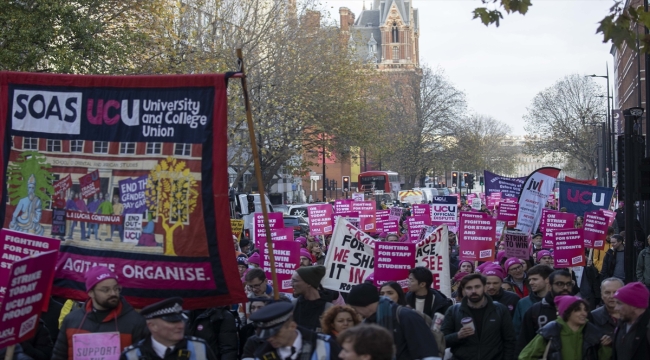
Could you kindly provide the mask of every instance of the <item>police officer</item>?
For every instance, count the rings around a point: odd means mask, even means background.
[[[175,297],[144,307],[140,313],[145,319],[151,335],[131,346],[127,347],[121,356],[119,360],[138,360],[142,359],[151,360],[161,359],[166,360],[216,360],[215,355],[203,340],[194,337],[184,336],[185,322],[182,313],[182,298]]]
[[[293,305],[288,302],[279,302],[267,305],[250,316],[250,320],[255,324],[259,331],[255,345],[254,356],[244,355],[242,360],[302,360],[307,359],[332,360],[337,359],[341,348],[330,336],[316,333],[310,330],[297,325],[293,318]]]

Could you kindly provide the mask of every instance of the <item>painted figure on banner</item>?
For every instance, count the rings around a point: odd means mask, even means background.
[[[10,224],[10,229],[23,232],[32,232],[37,235],[43,235],[44,231],[43,227],[39,223],[42,214],[41,201],[35,194],[36,181],[34,176],[32,173],[27,182],[28,193],[26,197],[20,199],[12,216],[12,220]]]

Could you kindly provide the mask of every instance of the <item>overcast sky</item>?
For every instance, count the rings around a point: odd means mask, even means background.
[[[613,0],[532,0],[533,5],[525,16],[518,15],[505,15],[499,27],[486,27],[478,20],[472,20],[471,10],[481,5],[481,0],[412,0],[414,7],[420,10],[420,62],[433,68],[440,67],[455,86],[466,93],[470,111],[491,116],[510,125],[513,134],[525,134],[523,116],[535,95],[565,76],[573,73],[605,75],[607,62],[610,67],[610,87],[613,89],[611,45],[602,43],[602,34],[596,35],[597,23],[607,14]],[[358,18],[363,6],[363,0],[322,0],[338,23],[338,8],[344,6],[350,8]],[[605,93],[605,79],[598,79]],[[366,8],[370,8],[371,0],[366,0]]]

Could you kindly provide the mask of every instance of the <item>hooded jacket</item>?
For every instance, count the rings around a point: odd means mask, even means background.
[[[204,339],[218,360],[236,360],[238,355],[237,336],[237,331],[235,319],[231,312],[222,307],[220,308],[212,308],[204,310],[194,310],[189,313],[189,319],[186,334]]]
[[[504,289],[499,289],[499,293],[491,297],[493,300],[498,302],[506,306],[510,313],[512,317],[518,304],[521,299],[515,293],[503,290]]]
[[[456,304],[449,308],[445,315],[441,330],[445,335],[446,344],[454,355],[452,359],[467,360],[489,360],[498,359],[509,360],[514,359],[515,334],[507,306],[494,301],[486,294],[487,301],[480,338],[477,334],[461,339],[457,336],[462,326],[461,319],[473,316],[468,304],[468,299],[464,297],[460,304]]]
[[[73,360],[73,347],[72,338],[74,334],[98,333],[103,332],[119,332],[120,336],[120,344],[123,349],[127,347],[143,338],[146,325],[145,319],[138,313],[133,308],[123,297],[120,297],[120,302],[118,306],[112,310],[102,319],[93,308],[92,304],[92,300],[88,300],[83,307],[75,310],[68,314],[63,321],[60,330],[56,343],[53,350],[52,360]]]
[[[612,344],[613,348],[613,360],[642,359],[646,359],[650,351],[650,337],[648,328],[650,321],[650,310],[646,310],[632,326],[626,335],[625,331],[627,323],[621,322],[615,331]]]
[[[425,304],[423,313],[427,315],[432,318],[435,313],[445,314],[448,308],[453,305],[453,301],[440,292],[436,290],[429,288],[425,300]],[[414,293],[408,292],[405,296],[407,305],[413,309],[416,309],[415,303],[416,297]],[[428,303],[431,306],[427,306]]]
[[[600,346],[600,339],[605,333],[595,325],[588,322],[576,331],[573,331],[562,318],[558,319],[547,324],[541,328],[538,335],[524,348],[519,357],[522,360],[536,360],[543,356],[547,345],[550,340],[550,345],[547,360],[603,360],[611,358],[611,346]]]
[[[518,355],[536,335],[537,331],[548,323],[557,319],[557,312],[552,293],[549,291],[542,301],[535,304],[529,309],[524,314],[521,327],[518,334],[516,350],[515,354]]]
[[[516,333],[519,333],[523,319],[523,317],[527,310],[531,307],[536,303],[540,302],[543,299],[534,292],[530,292],[529,296],[522,299],[518,302],[513,316],[513,322],[514,328]]]

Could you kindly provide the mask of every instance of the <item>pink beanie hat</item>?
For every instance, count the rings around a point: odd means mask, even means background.
[[[493,265],[488,266],[483,269],[482,274],[487,277],[488,276],[496,276],[503,280],[506,276],[506,275],[501,266],[495,264],[491,264]]]
[[[551,252],[547,250],[542,250],[538,252],[536,256],[537,262],[539,262],[540,261],[542,257],[547,256],[552,256]]]
[[[379,238],[386,238],[387,234],[386,232],[383,232],[379,234]]]
[[[305,237],[301,236],[295,239],[295,241],[299,242],[301,245],[306,246],[308,241],[307,240]]]
[[[460,272],[456,274],[453,279],[456,283],[457,282],[461,280],[466,276],[470,274],[466,272]]]
[[[624,303],[633,307],[647,309],[650,298],[650,291],[640,282],[632,282],[618,289],[613,297]]]
[[[303,256],[311,260],[312,260],[312,257],[308,250],[304,248],[301,248],[300,251],[300,256]]]
[[[503,258],[504,257],[505,257],[506,252],[502,250],[498,252],[496,257],[496,261],[500,263]]]
[[[495,265],[495,263],[491,262],[485,262],[481,264],[475,269],[480,273],[483,273],[484,269],[491,265]]]
[[[561,317],[570,306],[576,302],[582,300],[581,298],[577,296],[562,295],[560,296],[556,296],[554,299],[558,314]]]
[[[118,280],[118,276],[105,266],[96,266],[91,268],[86,272],[85,277],[85,281],[86,291],[90,291],[96,284],[102,281],[109,279],[113,279]]]
[[[521,265],[521,261],[517,258],[510,258],[505,262],[504,269],[507,272],[511,266],[518,264]]]
[[[260,263],[260,256],[259,254],[255,252],[248,258],[248,263],[250,263],[257,264],[259,267]]]

